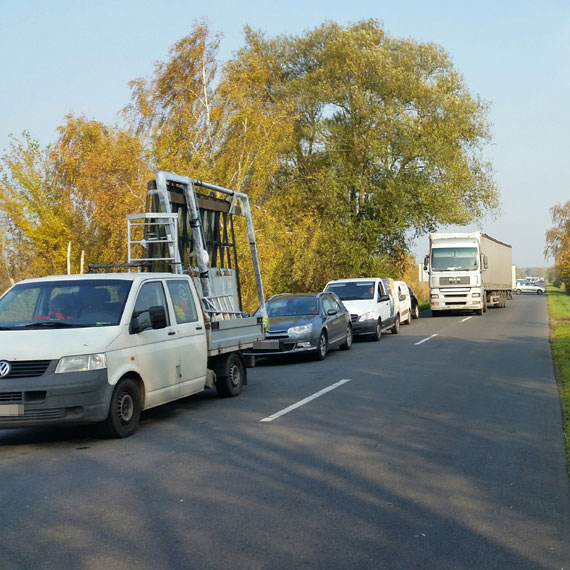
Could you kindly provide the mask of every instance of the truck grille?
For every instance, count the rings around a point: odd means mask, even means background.
[[[17,361],[9,362],[10,366],[10,371],[7,376],[3,377],[0,381],[3,379],[31,377],[35,377],[42,376],[46,371],[51,361],[49,360],[39,360],[37,361]]]
[[[453,276],[455,277],[450,276],[440,277],[439,280],[439,285],[443,287],[447,286],[460,285],[470,285],[470,278],[467,274],[462,276]]]

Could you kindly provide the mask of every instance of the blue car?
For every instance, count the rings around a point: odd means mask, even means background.
[[[255,350],[247,354],[257,356],[275,356],[294,353],[307,353],[312,354],[316,360],[324,360],[329,350],[333,348],[347,350],[351,349],[353,337],[350,314],[336,295],[329,292],[321,292],[313,294],[279,294],[272,297],[267,301],[266,306],[269,319],[269,326],[266,332],[266,339],[272,339],[277,341],[274,350]]]

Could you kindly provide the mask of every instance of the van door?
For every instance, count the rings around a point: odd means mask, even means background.
[[[144,282],[137,295],[134,310],[134,314],[140,331],[130,333],[132,354],[135,361],[142,375],[146,390],[145,409],[176,399],[179,395],[178,381],[177,377],[180,364],[179,348],[172,340],[175,331],[171,323],[163,285],[161,281]],[[153,329],[150,318],[149,309],[156,306],[160,306],[164,308],[167,318],[167,327],[160,329]]]
[[[395,320],[394,302],[387,289],[381,281],[378,281],[377,294],[376,296],[377,308],[379,314],[382,322],[382,328],[384,329],[394,324]]]
[[[175,334],[171,336],[171,340],[178,349],[180,359],[177,374],[181,396],[186,396],[201,391],[205,386],[207,363],[207,343],[204,325],[200,312],[199,302],[188,280],[184,279],[174,279],[166,281],[173,311],[174,330]]]

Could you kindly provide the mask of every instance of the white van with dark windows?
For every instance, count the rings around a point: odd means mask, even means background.
[[[395,334],[399,333],[400,319],[397,302],[394,297],[395,288],[394,281],[388,278],[370,277],[372,278],[360,278],[342,279],[330,281],[325,287],[325,291],[332,291],[339,297],[350,313],[353,330],[353,335],[370,337],[374,341],[380,340],[382,332],[390,331]]]

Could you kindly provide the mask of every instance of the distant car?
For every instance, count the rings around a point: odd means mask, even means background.
[[[267,301],[266,305],[269,321],[269,326],[266,332],[266,340],[271,339],[278,341],[278,346],[275,350],[253,351],[246,353],[255,356],[274,356],[295,353],[312,353],[317,360],[324,360],[329,350],[333,348],[338,348],[342,350],[350,350],[353,341],[352,326],[349,312],[340,300],[334,293],[326,292],[311,294],[279,294],[272,297]]]
[[[418,319],[419,317],[419,302],[416,295],[411,287],[408,284],[408,288],[410,296],[411,303],[412,317],[414,319]]]
[[[528,293],[532,293],[540,295],[546,292],[545,286],[537,282],[523,281],[517,281],[515,288],[515,294]]]

